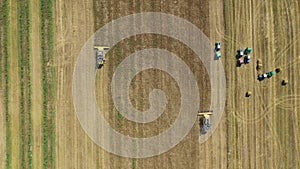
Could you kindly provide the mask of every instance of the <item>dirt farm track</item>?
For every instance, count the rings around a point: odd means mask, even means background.
[[[100,169],[155,169],[215,169],[226,168],[235,169],[258,168],[267,169],[271,168],[294,169],[300,168],[300,82],[300,29],[300,0],[143,0],[40,0],[0,0],[0,141],[0,169],[21,168]],[[199,143],[199,130],[198,119],[184,140],[168,151],[156,156],[145,158],[132,158],[122,157],[106,151],[95,143],[85,132],[81,126],[75,111],[72,89],[73,74],[79,54],[86,41],[102,26],[121,17],[142,12],[160,12],[177,16],[186,19],[197,27],[208,37],[213,48],[216,41],[220,41],[222,57],[215,62],[222,62],[226,77],[226,106],[220,122],[216,129],[206,142]],[[147,123],[136,123],[125,118],[115,109],[111,91],[111,79],[119,64],[128,56],[143,49],[154,48],[165,49],[172,52],[182,59],[191,70],[199,87],[200,109],[210,109],[211,97],[211,86],[208,74],[202,62],[192,50],[183,43],[170,37],[156,34],[141,34],[123,39],[108,51],[105,65],[96,72],[95,93],[98,106],[107,122],[118,132],[125,135],[138,138],[152,137],[165,131],[176,121],[180,107],[180,90],[174,79],[169,74],[157,69],[149,69],[137,74],[131,82],[129,89],[131,103],[139,112],[150,109],[149,94],[153,89],[160,89],[165,92],[167,103],[164,113],[154,121]],[[252,46],[251,63],[237,67],[236,50]],[[257,80],[258,75],[281,67],[281,72],[261,81]],[[261,69],[257,70],[256,60],[260,58],[263,64]],[[251,91],[251,97],[245,97],[246,91]],[[282,80],[288,80],[287,85],[282,85]],[[83,93],[76,97],[86,98]],[[132,27],[140,26],[133,23]]]

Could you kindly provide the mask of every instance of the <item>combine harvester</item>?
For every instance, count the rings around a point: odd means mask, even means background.
[[[221,52],[220,51],[221,47],[221,43],[220,42],[216,42],[215,45],[215,57],[219,59],[221,56]]]
[[[110,48],[106,46],[94,46],[94,49],[96,49],[96,68],[99,69],[104,65],[105,61],[105,56],[108,51]]]
[[[207,132],[210,128],[211,124],[210,119],[210,115],[212,115],[213,110],[201,110],[203,111],[198,111],[198,112],[197,116],[201,117],[199,118],[200,134],[203,135],[207,133]]]

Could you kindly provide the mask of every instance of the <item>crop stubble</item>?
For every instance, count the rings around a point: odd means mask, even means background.
[[[158,35],[148,34],[146,35],[138,35],[124,40],[117,44],[107,56],[108,60],[105,66],[97,73],[96,91],[98,104],[106,119],[117,131],[135,137],[147,137],[159,134],[170,126],[176,118],[179,110],[180,96],[178,87],[173,79],[169,75],[158,70],[149,70],[139,73],[133,80],[130,87],[130,97],[133,105],[139,110],[145,110],[149,108],[148,97],[150,91],[155,88],[159,88],[166,92],[168,102],[167,109],[161,117],[151,123],[145,124],[140,124],[132,122],[123,118],[121,128],[118,124],[118,113],[114,108],[110,97],[110,80],[119,59],[123,59],[136,51],[152,47],[159,47],[173,52],[183,59],[188,65],[194,73],[197,79],[201,94],[201,107],[206,107],[210,101],[209,91],[210,85],[204,82],[208,80],[205,69],[201,62],[189,48],[178,41],[164,36]],[[113,19],[133,13],[155,11],[169,13],[185,18],[198,26],[209,36],[208,7],[208,2],[204,1],[202,4],[182,1],[174,2],[166,2],[154,1],[147,3],[140,3],[137,1],[115,1],[111,2],[99,1],[94,1],[95,6],[95,30],[99,28]],[[172,150],[159,156],[143,159],[139,159],[129,162],[128,159],[109,154],[106,155],[110,162],[110,166],[116,167],[121,166],[143,167],[150,168],[171,168],[175,166],[180,167],[187,166],[193,168],[198,166],[199,151],[197,121],[192,130],[184,140]],[[195,6],[193,10],[188,10],[190,6]],[[121,49],[121,55],[117,54],[120,47]],[[133,21],[133,27],[138,26]],[[121,6],[120,11],[116,10]],[[199,14],[202,18],[198,19]],[[181,162],[177,161],[181,158]],[[101,8],[104,11],[100,12]],[[133,71],[136,68],[132,67]]]
[[[300,123],[295,120],[297,109],[297,101],[295,101],[299,88],[297,88],[297,72],[295,69],[299,63],[292,64],[288,69],[284,68],[290,63],[297,60],[299,53],[296,49],[299,44],[295,30],[299,25],[298,6],[295,1],[291,2],[283,1],[247,1],[243,3],[240,1],[231,1],[229,0],[225,2],[227,8],[225,11],[226,35],[231,38],[225,38],[226,44],[226,70],[228,82],[228,100],[227,104],[228,118],[228,164],[230,168],[286,168],[290,167],[295,168],[299,167],[299,160],[295,159],[298,153],[299,145],[296,141],[300,138],[296,133],[300,131],[295,127]],[[238,68],[235,67],[234,60],[235,51],[240,47],[249,47],[253,47],[252,60],[252,64]],[[259,82],[256,79],[257,74],[265,72],[276,68],[281,66],[284,70],[270,79]],[[257,72],[255,69],[255,63],[258,58],[262,58],[263,64],[262,71]],[[281,86],[281,79],[286,78],[292,81],[293,85],[285,87]],[[278,103],[278,99],[290,103],[290,110],[280,108],[281,103]],[[247,90],[253,91],[254,97],[245,99],[244,95]],[[290,96],[295,99],[287,99],[286,96]],[[243,8],[246,6],[250,8]]]
[[[296,60],[299,55],[297,49],[299,42],[295,31],[299,26],[298,18],[299,4],[284,1],[277,4],[273,2],[248,1],[244,3],[240,1],[229,0],[224,2],[225,22],[222,22],[223,6],[221,1],[210,2],[210,8],[207,1],[196,2],[172,1],[154,1],[142,3],[138,1],[88,1],[72,3],[58,1],[56,5],[57,41],[56,40],[58,58],[56,58],[58,83],[57,106],[58,115],[57,120],[58,146],[63,148],[58,149],[58,157],[57,166],[81,168],[86,167],[104,168],[106,165],[112,168],[121,167],[136,167],[161,168],[184,167],[195,168],[201,167],[234,168],[252,168],[273,166],[278,167],[299,166],[299,162],[295,158],[299,152],[299,139],[297,135],[299,122],[293,121],[291,125],[287,123],[291,120],[297,118],[297,109],[289,116],[282,116],[284,110],[266,111],[276,107],[273,98],[288,94],[297,94],[298,85],[293,85],[293,89],[283,89],[278,83],[280,78],[287,77],[292,81],[297,81],[297,64],[291,66],[280,74],[269,81],[257,82],[255,78],[256,72],[254,62],[256,58],[263,58],[265,72],[275,67],[289,64],[291,60]],[[159,156],[145,159],[129,159],[120,157],[107,153],[92,142],[85,134],[77,121],[71,99],[70,83],[74,64],[80,48],[91,34],[106,23],[125,15],[145,11],[154,11],[170,13],[185,18],[198,26],[214,41],[221,40],[226,48],[224,63],[227,75],[228,95],[226,113],[227,121],[223,120],[214,134],[206,143],[201,145],[197,144],[198,130],[197,123],[187,137],[178,146]],[[203,72],[201,62],[197,61],[193,62],[193,54],[187,47],[173,39],[158,35],[141,35],[122,40],[108,55],[107,63],[97,74],[96,90],[99,107],[110,124],[119,132],[137,137],[145,137],[158,134],[170,125],[176,117],[176,100],[180,96],[176,85],[171,86],[172,78],[166,74],[156,70],[145,71],[136,76],[131,85],[130,91],[132,103],[140,110],[145,110],[149,106],[147,100],[150,90],[157,87],[163,89],[170,98],[167,111],[157,120],[149,124],[136,124],[118,116],[110,99],[106,99],[110,90],[110,78],[118,63],[126,56],[138,50],[150,47],[158,47],[167,49],[181,56],[190,56],[185,60],[197,73]],[[237,47],[253,46],[253,62],[247,67],[236,68],[234,55]],[[244,95],[245,90],[252,90],[254,96],[245,101]],[[195,74],[198,80],[202,81],[206,78],[201,74]],[[201,102],[204,108],[209,102],[208,98]],[[290,44],[291,45],[278,52],[273,51]],[[276,10],[285,5],[286,10],[281,12]],[[287,161],[284,165],[280,160],[283,155]],[[289,138],[284,130],[288,130],[293,137]],[[285,27],[275,23],[288,22]],[[297,105],[297,101],[290,101],[293,106]],[[226,22],[226,33],[222,28]],[[210,87],[201,83],[204,89]],[[264,49],[273,45],[277,47]],[[287,19],[280,18],[283,14]],[[169,92],[171,87],[175,92]],[[280,61],[273,62],[274,58]],[[79,162],[69,163],[74,160]],[[288,58],[284,55],[292,55]],[[209,98],[209,94],[203,96]],[[278,56],[277,52],[283,55]],[[250,7],[245,9],[245,5]],[[294,44],[292,40],[297,40]],[[226,136],[226,126],[228,125]],[[291,141],[293,145],[288,145]],[[170,89],[165,88],[169,85]]]

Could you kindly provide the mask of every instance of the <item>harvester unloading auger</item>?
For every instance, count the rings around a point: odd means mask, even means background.
[[[212,115],[213,110],[201,110],[200,112],[199,110],[197,116],[199,116],[199,122],[200,130],[200,134],[203,135],[207,133],[207,132],[210,128],[211,124],[210,119],[210,115]]]

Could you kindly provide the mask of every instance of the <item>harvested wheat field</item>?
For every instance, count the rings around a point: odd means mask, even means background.
[[[26,0],[0,0],[0,128],[0,168],[23,168],[102,169],[110,168],[155,169],[168,168],[180,169],[209,168],[300,168],[300,117],[300,84],[298,84],[300,75],[300,2],[296,0],[245,0],[151,0],[147,1],[133,0],[84,0],[80,1]],[[150,49],[161,49],[160,52],[171,51],[191,72],[183,73],[185,69],[178,65],[176,61],[165,56],[155,62],[161,69],[151,67],[152,62],[141,66],[141,59],[136,57],[130,60],[131,56],[148,51]],[[218,103],[211,116],[211,127],[206,134],[201,134],[197,110],[208,110],[214,108],[216,96],[222,97],[224,93],[223,103]],[[105,55],[106,60],[101,68],[96,69],[96,54],[93,46],[108,46],[109,50]],[[237,64],[246,60],[239,60],[238,50],[252,47],[250,63]],[[158,137],[179,123],[178,129],[189,128],[185,136],[173,131],[165,140]],[[181,114],[184,103],[190,104],[196,109],[187,116]],[[216,41],[221,43],[221,57],[217,58],[213,53]],[[136,14],[150,13],[164,13],[158,18],[140,17]],[[121,18],[131,17],[128,25],[118,24]],[[154,146],[148,143],[146,138],[157,138]],[[209,54],[199,57],[197,51],[207,50]],[[148,119],[140,114],[148,115],[152,112],[157,118]],[[169,24],[155,24],[165,20],[163,16],[175,16],[164,21]],[[105,123],[94,124],[100,116],[105,119]],[[201,30],[201,36],[191,36],[191,32]],[[200,57],[210,57],[210,67]],[[123,81],[114,81],[118,71],[124,74],[118,78]],[[180,117],[186,120],[192,118],[189,124],[179,122]],[[132,66],[123,69],[121,65],[128,61]],[[114,133],[118,133],[123,139],[116,140]],[[140,156],[145,149],[151,155]],[[153,28],[153,32],[145,26],[147,22]],[[80,115],[80,111],[97,113]],[[191,96],[190,102],[185,102],[183,98]],[[224,82],[219,78],[224,70]],[[202,42],[204,46],[190,46]],[[100,139],[108,147],[98,144]],[[106,27],[105,34],[98,31]],[[133,107],[137,112],[131,116]],[[164,149],[168,144],[173,144],[170,148]],[[183,93],[182,83],[187,92]],[[173,74],[165,71],[173,69]],[[268,72],[268,77],[260,76]],[[135,141],[127,142],[128,137]],[[135,152],[126,156],[126,152]],[[150,30],[146,34],[142,30]],[[205,48],[206,40],[209,47]],[[86,57],[87,52],[93,52]],[[132,108],[126,102],[131,102]],[[190,29],[187,25],[195,26]],[[163,90],[164,97],[160,97]],[[165,31],[165,34],[156,33]],[[261,63],[258,67],[257,60]]]

